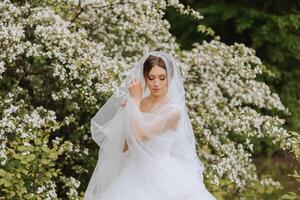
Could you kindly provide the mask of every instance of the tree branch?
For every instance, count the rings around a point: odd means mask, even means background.
[[[81,0],[79,0],[79,2],[78,6],[80,9],[80,10],[74,17],[71,21],[72,24],[80,15],[84,10],[84,9],[85,8],[81,7]]]
[[[74,17],[71,21],[72,24],[80,15],[84,10],[84,8],[82,7],[80,7],[80,10]]]

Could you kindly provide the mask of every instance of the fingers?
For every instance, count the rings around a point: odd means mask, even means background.
[[[134,81],[134,85],[140,85],[141,83],[141,81],[137,78],[135,78]]]
[[[130,87],[131,87],[141,84],[141,81],[139,79],[135,78],[133,79],[132,79],[130,83]]]
[[[126,105],[127,101],[127,99],[123,99],[120,105],[122,106],[120,107],[124,107]]]
[[[141,85],[141,81],[137,79],[136,82],[137,85]]]
[[[142,95],[143,90],[142,87],[141,81],[137,78],[135,78],[131,80],[130,84],[128,89],[130,94],[132,97],[136,97],[140,98]]]
[[[135,84],[135,79],[132,79],[130,83],[130,87],[133,87]]]
[[[132,81],[132,82],[134,86],[137,85],[137,80],[138,82],[137,78],[134,78]]]

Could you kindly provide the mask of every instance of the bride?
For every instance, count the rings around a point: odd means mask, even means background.
[[[98,162],[95,168],[84,196],[84,200],[215,200],[212,194],[207,191],[203,182],[203,175],[204,166],[196,154],[194,133],[191,124],[185,105],[185,92],[176,60],[169,54],[158,51],[153,51],[145,54],[134,66],[129,72],[128,76],[115,93],[98,111],[91,121],[91,132],[93,140],[100,146]]]

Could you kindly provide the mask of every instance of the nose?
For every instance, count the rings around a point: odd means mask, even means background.
[[[159,85],[159,81],[157,80],[155,80],[154,85],[157,86]]]

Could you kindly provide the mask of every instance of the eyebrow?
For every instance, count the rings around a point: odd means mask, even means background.
[[[161,75],[157,75],[160,76],[166,76],[166,74],[159,74]],[[148,75],[150,76],[154,76],[156,75],[150,74]]]

